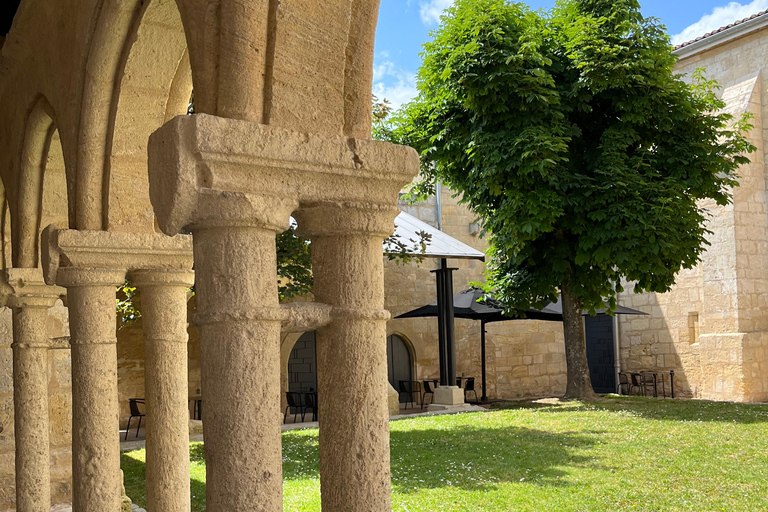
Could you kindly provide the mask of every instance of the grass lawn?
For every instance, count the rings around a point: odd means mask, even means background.
[[[391,423],[392,502],[394,511],[605,511],[609,510],[654,511],[768,511],[768,406],[621,397],[597,403],[516,403],[492,412],[404,419]],[[283,432],[284,507],[286,511],[320,511],[317,429]],[[127,494],[139,504],[144,505],[144,449],[122,454]],[[202,444],[191,443],[192,512],[204,511],[205,473]]]

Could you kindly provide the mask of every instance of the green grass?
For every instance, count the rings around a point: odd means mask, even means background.
[[[493,412],[405,419],[391,423],[392,504],[395,511],[670,511],[768,511],[768,406],[633,398],[613,398],[597,403],[515,403]],[[284,502],[286,511],[320,511],[317,429],[283,433]],[[144,450],[122,454],[128,495],[142,506],[144,502]],[[204,511],[205,475],[202,445],[194,442],[191,446],[193,511]]]

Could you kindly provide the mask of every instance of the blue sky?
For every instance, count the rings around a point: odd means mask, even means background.
[[[416,94],[415,75],[420,62],[419,55],[422,43],[428,40],[430,31],[438,26],[440,14],[453,0],[381,0],[375,51],[374,74],[374,93],[381,98],[387,98],[396,107],[412,98]],[[721,0],[640,0],[643,14],[659,18],[666,26],[675,44],[687,41],[752,14],[768,9],[768,0],[744,0],[740,3]],[[535,9],[553,7],[555,0],[529,0],[528,4]]]

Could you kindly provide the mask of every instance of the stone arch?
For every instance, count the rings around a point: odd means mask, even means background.
[[[57,131],[54,112],[47,99],[41,94],[34,103],[26,120],[20,159],[17,172],[15,216],[11,214],[12,252],[13,267],[37,268],[39,260],[39,239],[43,210],[43,188],[46,170],[50,159],[54,159],[56,165],[64,172],[64,159]],[[51,143],[56,135],[57,146],[51,154]]]
[[[102,226],[109,231],[155,232],[154,213],[150,202],[147,167],[147,144],[150,135],[170,118],[186,113],[192,89],[191,77],[185,35],[180,15],[174,0],[150,0],[136,19],[121,66],[122,72],[112,105],[110,129],[107,135],[102,198]]]
[[[141,192],[147,190],[146,145],[149,134],[165,122],[169,113],[184,113],[174,89],[191,91],[191,82],[183,28],[174,0],[132,0],[117,2],[104,0],[100,8],[89,47],[82,98],[75,192],[74,228],[91,230],[154,231],[154,225],[148,195]],[[126,218],[139,213],[138,218],[132,218],[132,229],[116,221],[114,213],[122,208]],[[133,205],[128,197],[139,197],[138,205]]]
[[[295,344],[304,333],[302,332],[292,333],[284,333],[281,339],[280,354],[280,374],[281,406],[283,410],[286,405],[285,393],[287,392],[289,387],[288,364],[291,352]]]
[[[391,331],[387,330],[387,337],[394,335],[399,337],[404,343],[409,352],[411,360],[411,371],[415,381],[418,377],[417,353],[415,347],[415,346],[411,340],[407,335],[400,331]]]

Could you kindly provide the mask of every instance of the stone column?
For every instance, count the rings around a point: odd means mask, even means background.
[[[320,466],[322,509],[337,512],[379,512],[391,509],[386,342],[386,322],[390,315],[384,308],[384,294],[382,240],[393,231],[393,221],[400,209],[393,206],[340,206],[333,204],[302,209],[295,214],[301,232],[311,237],[315,299],[334,307],[334,321],[317,331],[317,349],[320,437]]]
[[[184,271],[192,267],[191,241],[187,235],[170,237],[153,233],[143,234],[94,231],[59,230],[49,225],[43,232],[41,257],[46,284],[55,283],[67,288],[70,324],[72,362],[73,430],[73,509],[78,512],[106,512],[119,509],[121,500],[121,479],[120,474],[115,301],[116,286],[123,283],[127,272],[145,269]],[[152,310],[149,314],[151,323],[156,312]],[[164,310],[168,304],[162,303],[158,306]]]
[[[205,422],[206,486],[206,509],[210,512],[227,512],[237,510],[273,512],[282,510],[282,478],[279,345],[281,323],[284,317],[279,305],[277,291],[275,234],[287,227],[290,212],[297,204],[282,205],[272,202],[273,208],[265,208],[277,213],[276,222],[259,222],[254,218],[241,218],[238,223],[196,226],[192,228],[196,277],[197,311],[194,321],[199,328],[202,369],[202,392]],[[264,198],[255,202],[270,204],[270,199]]]
[[[49,408],[48,397],[48,350],[52,344],[47,329],[48,310],[65,291],[61,288],[45,285],[40,269],[7,269],[6,274],[11,291],[6,304],[13,309],[13,363],[16,487],[16,511],[21,512],[48,512],[50,504]]]
[[[187,290],[194,282],[194,273],[190,270],[144,270],[130,273],[131,281],[141,292],[143,325],[145,337],[145,391],[147,411],[146,436],[146,476],[148,509],[152,511],[175,512],[188,512],[190,508],[189,453],[189,425],[187,356]]]
[[[237,510],[278,511],[282,509],[280,425],[280,324],[288,316],[278,305],[274,234],[288,227],[289,215],[302,204],[308,232],[317,233],[315,276],[321,276],[315,286],[344,319],[324,331],[329,338],[339,333],[331,348],[340,352],[345,343],[352,349],[333,364],[346,379],[332,380],[326,389],[330,423],[323,423],[323,440],[338,434],[321,449],[329,463],[320,462],[327,484],[323,482],[323,506],[332,511],[380,511],[389,509],[389,467],[386,394],[385,323],[387,316],[383,309],[382,238],[392,232],[398,191],[412,179],[418,167],[418,156],[412,149],[369,140],[325,137],[249,122],[198,114],[173,118],[150,137],[149,150],[150,197],[160,228],[169,235],[185,228],[193,232],[198,312],[194,320],[200,327],[207,466],[207,511],[216,512]],[[361,207],[359,213],[343,204],[371,205],[384,203],[393,206]]]
[[[120,472],[116,341],[115,322],[115,299],[116,287],[124,282],[125,270],[66,267],[58,270],[57,283],[67,288],[71,341],[72,364],[73,454],[73,510],[80,512],[102,512],[120,509]]]

